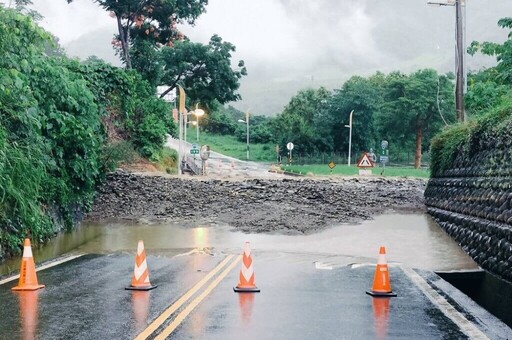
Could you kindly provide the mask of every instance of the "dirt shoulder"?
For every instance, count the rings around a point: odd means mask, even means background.
[[[86,219],[91,220],[119,219],[135,221],[167,222],[174,221],[193,226],[204,224],[226,224],[244,232],[274,232],[290,234],[309,233],[342,223],[358,223],[388,209],[424,210],[423,195],[426,181],[421,179],[353,178],[343,178],[324,180],[287,178],[277,179],[255,179],[233,180],[180,178],[167,176],[137,174],[118,171],[108,175],[106,184],[100,190],[92,211]]]

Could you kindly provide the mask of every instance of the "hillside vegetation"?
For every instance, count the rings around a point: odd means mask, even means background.
[[[148,158],[159,158],[166,134],[175,134],[175,125],[168,117],[170,110],[164,101],[157,99],[152,88],[135,72],[113,67],[93,58],[82,63],[64,56],[49,34],[35,24],[33,20],[17,11],[0,7],[0,259],[19,252],[23,238],[30,237],[36,244],[42,242],[63,228],[70,228],[91,206],[97,184],[103,179],[106,171],[117,166],[127,152],[134,152]]]

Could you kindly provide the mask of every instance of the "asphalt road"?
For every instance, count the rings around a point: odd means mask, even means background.
[[[281,178],[285,175],[269,172],[272,167],[261,163],[241,160],[218,153],[213,150],[210,152],[210,156],[207,162],[207,177],[220,177],[225,179],[234,178],[251,178],[255,177],[260,178]],[[179,150],[179,140],[169,137],[166,143],[167,146],[176,150]],[[190,149],[192,148],[192,143],[182,141],[182,150],[184,154],[193,157],[190,153]],[[199,167],[201,164],[201,159],[197,154],[196,159],[196,163]],[[198,143],[198,146],[201,147],[202,143]]]
[[[88,255],[39,272],[39,281],[47,286],[36,292],[11,292],[14,281],[0,285],[0,339],[124,339],[165,338],[161,334],[168,334],[170,339],[434,339],[465,339],[470,333],[475,338],[504,338],[509,330],[492,317],[483,323],[472,316],[482,312],[474,305],[471,310],[451,310],[442,304],[443,298],[425,290],[420,284],[430,287],[423,278],[414,271],[396,266],[390,267],[391,285],[399,296],[389,299],[374,299],[364,293],[371,285],[375,266],[347,266],[330,269],[316,265],[312,255],[262,251],[254,254],[256,284],[262,291],[256,294],[237,294],[231,289],[238,281],[240,255],[219,253],[211,255],[192,252],[185,256],[169,257],[148,255],[151,282],[159,286],[150,292],[136,292],[123,290],[130,282],[134,256],[123,251],[107,255]],[[493,329],[501,329],[501,333],[494,333]],[[448,310],[449,317],[442,312]]]

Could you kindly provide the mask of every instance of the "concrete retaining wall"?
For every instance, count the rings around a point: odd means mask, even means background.
[[[483,268],[507,280],[512,282],[512,150],[503,147],[493,150],[483,150],[470,159],[456,159],[453,168],[444,172],[442,176],[430,179],[425,192],[425,199],[428,211],[438,224],[461,245],[466,252]]]

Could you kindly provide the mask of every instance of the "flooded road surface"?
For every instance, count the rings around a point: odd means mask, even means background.
[[[386,246],[388,261],[401,263],[411,267],[430,270],[461,270],[478,268],[475,262],[443,231],[425,214],[384,214],[358,225],[341,225],[310,235],[287,235],[247,234],[232,231],[226,226],[199,226],[195,228],[184,228],[177,224],[147,225],[133,225],[114,223],[101,225],[85,224],[72,232],[62,234],[40,249],[34,249],[35,262],[42,262],[69,253],[77,254],[102,253],[102,254],[120,251],[133,251],[139,239],[143,239],[146,247],[153,254],[168,256],[173,256],[204,248],[211,252],[230,251],[238,252],[245,241],[250,241],[254,250],[287,253],[301,255],[330,266],[344,265],[352,263],[373,263],[381,245]],[[0,276],[18,270],[19,259],[14,259],[0,265]]]
[[[360,339],[413,338],[417,339],[470,338],[505,339],[512,330],[474,304],[464,305],[455,300],[462,312],[452,308],[448,312],[446,299],[453,296],[433,287],[440,278],[430,271],[473,269],[478,266],[427,216],[420,214],[386,214],[358,225],[341,225],[313,235],[271,235],[234,233],[226,226],[201,226],[186,228],[176,224],[156,225],[132,225],[117,223],[98,225],[84,225],[71,233],[62,235],[34,253],[37,263],[62,255],[86,254],[80,257],[39,272],[39,282],[47,287],[35,292],[13,292],[14,280],[0,285],[0,339],[49,339],[53,338],[94,339],[263,339],[286,338],[304,339],[315,338]],[[364,293],[372,286],[375,267],[363,264],[374,264],[380,245],[387,246],[392,288],[399,296],[391,298],[372,298]],[[151,282],[159,287],[147,292],[126,291],[133,272],[134,254],[139,239],[144,240]],[[232,292],[243,271],[240,252],[246,239],[252,243],[255,279],[261,294],[239,294]],[[19,266],[17,262],[3,265],[2,271]]]

